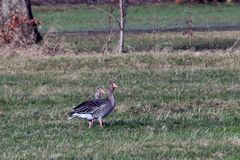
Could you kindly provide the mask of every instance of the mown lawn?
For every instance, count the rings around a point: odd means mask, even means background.
[[[88,55],[76,56],[72,55],[49,57],[1,56],[0,63],[0,154],[1,159],[238,159],[240,151],[240,54],[226,54],[222,51],[195,52],[185,51],[176,53],[140,53],[120,55]],[[120,85],[115,94],[117,105],[115,111],[105,119],[106,123],[103,129],[95,123],[94,127],[89,129],[86,122],[77,119],[69,121],[66,115],[75,105],[91,97],[96,87],[100,85],[106,87],[112,78]]]

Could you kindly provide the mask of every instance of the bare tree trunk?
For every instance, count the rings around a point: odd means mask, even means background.
[[[123,53],[124,51],[124,34],[125,28],[126,12],[126,0],[119,0],[119,7],[120,17],[120,21],[119,28],[120,26],[119,40],[118,49],[118,53]]]
[[[37,22],[33,17],[30,0],[2,0],[2,2],[0,8],[0,13],[1,11],[0,18],[1,23],[0,40],[0,44],[11,44],[15,47],[28,45],[29,44],[33,44],[42,40],[42,36],[40,34],[37,29]]]
[[[36,22],[35,22],[32,24],[33,26],[35,38],[35,42],[38,42],[42,40],[42,36],[41,35],[38,31]],[[32,20],[34,19],[31,7],[31,1],[29,0],[25,0],[27,8],[29,19]]]

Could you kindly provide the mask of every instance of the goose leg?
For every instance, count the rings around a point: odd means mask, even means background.
[[[91,123],[88,119],[88,126],[90,129],[90,123]]]
[[[91,128],[93,126],[93,122],[95,121],[91,120]]]
[[[100,127],[103,128],[103,122],[101,118],[97,120],[99,120]]]
[[[90,129],[93,125],[93,120],[88,120],[88,126]]]

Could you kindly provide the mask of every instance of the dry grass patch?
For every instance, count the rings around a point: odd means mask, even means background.
[[[188,50],[176,52],[154,52],[136,53],[121,55],[103,55],[97,54],[87,55],[33,56],[17,55],[0,60],[0,108],[0,136],[2,140],[0,144],[0,156],[4,159],[88,159],[199,159],[229,158],[237,159],[239,154],[239,90],[238,86],[240,82],[239,73],[239,53],[226,54],[225,51],[206,51],[208,54]],[[103,130],[96,122],[93,128],[89,129],[86,121],[77,119],[71,121],[67,121],[67,113],[76,105],[92,97],[96,87],[100,85],[106,87],[110,79],[114,79],[119,87],[115,93],[117,105],[115,111],[105,119],[105,125]]]

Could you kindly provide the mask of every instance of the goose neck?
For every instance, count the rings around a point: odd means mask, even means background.
[[[114,93],[113,89],[110,88],[109,91],[108,95],[108,99],[111,103],[113,106],[115,102],[114,100],[113,91]]]

